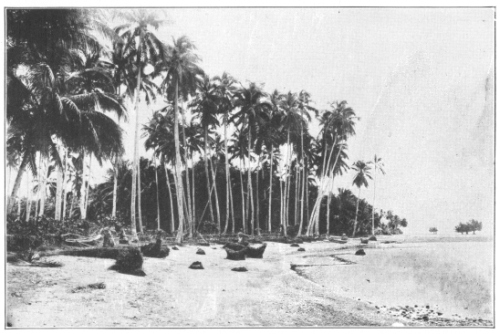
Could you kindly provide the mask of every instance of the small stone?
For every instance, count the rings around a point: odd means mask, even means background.
[[[306,250],[303,248],[298,248],[297,251],[301,251],[303,252]]]
[[[230,270],[233,270],[231,271],[240,272],[247,272],[248,270],[244,267],[237,267]]]
[[[360,249],[356,251],[355,254],[355,255],[359,256],[363,256],[367,254],[365,253],[364,249]]]
[[[199,248],[198,249],[196,253],[196,254],[201,255],[206,255],[204,250]]]
[[[175,246],[173,246],[172,249],[175,250],[179,250],[179,248]]]
[[[197,261],[193,262],[189,267],[191,269],[204,269],[204,268],[201,262]]]
[[[291,244],[291,247],[299,247],[299,245],[295,243]]]

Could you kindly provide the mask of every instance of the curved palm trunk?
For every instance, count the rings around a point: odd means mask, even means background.
[[[214,214],[213,210],[211,194],[210,176],[208,166],[208,138],[207,131],[208,131],[205,127],[204,132],[204,155],[205,163],[204,165],[206,177],[207,183],[206,181],[207,189],[207,194],[209,206],[210,217],[212,222],[215,222]]]
[[[246,233],[246,221],[245,204],[244,187],[243,180],[242,165],[242,161],[240,158],[240,176],[241,190],[242,210],[242,223],[243,233]]]
[[[183,209],[184,204],[183,202],[184,194],[182,177],[181,172],[181,160],[179,136],[179,130],[178,107],[178,84],[179,86],[178,78],[175,78],[175,89],[174,112],[174,130],[175,150],[176,154],[175,171],[177,182],[177,198],[178,210],[179,224],[178,233],[176,239],[178,243],[182,242],[183,238],[183,229],[185,221]]]
[[[159,191],[158,172],[158,168],[156,164],[156,156],[153,152],[153,159],[155,167],[155,171],[156,189],[157,209],[157,229],[160,230],[160,210]]]
[[[270,178],[269,197],[268,216],[268,230],[270,233],[272,229],[271,225],[272,211],[271,212],[272,206],[272,191],[273,171],[272,173],[273,165],[273,152],[274,148],[272,144],[271,146],[271,158],[270,169],[270,173],[269,180]]]
[[[213,162],[211,160],[210,163],[210,169],[212,177],[212,184],[213,192],[215,196],[215,204],[217,217],[216,220],[219,233],[220,235],[221,231],[220,214],[219,204],[216,181],[216,172],[214,172]]]
[[[225,224],[223,234],[226,234],[227,232],[229,221],[230,207],[229,209],[230,201],[230,184],[229,165],[228,158],[227,135],[227,122],[228,112],[227,109],[225,113],[224,130],[224,147],[225,167],[226,189],[226,207]]]
[[[251,229],[251,233],[250,233],[253,237],[255,228],[254,223],[254,207],[253,190],[252,186],[251,169],[251,162],[250,158],[251,148],[251,131],[249,128],[249,135],[248,152],[249,158],[248,179],[248,191],[250,202],[250,206],[248,206],[249,210],[251,210],[251,225],[250,223]]]
[[[166,177],[166,185],[168,192],[169,196],[170,210],[171,220],[170,229],[171,233],[174,233],[175,231],[175,227],[174,210],[172,194],[169,178],[169,175],[168,170],[166,166],[166,164],[164,164],[164,168]]]
[[[361,191],[361,186],[359,189],[358,196],[357,200],[356,205],[355,219],[353,232],[352,237],[354,237],[356,232],[357,225],[357,221],[358,213],[359,203]]]

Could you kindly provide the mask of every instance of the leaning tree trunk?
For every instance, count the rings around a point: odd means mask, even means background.
[[[155,167],[155,171],[156,189],[157,209],[157,230],[160,230],[160,210],[159,191],[158,172],[158,167],[156,164],[156,156],[153,152],[153,159]]]
[[[353,232],[352,237],[354,237],[356,232],[357,223],[358,211],[360,197],[361,191],[361,187],[359,187],[358,197],[357,199],[356,206],[355,219]]]
[[[166,164],[164,164],[164,168],[166,177],[166,185],[168,192],[169,196],[170,208],[171,221],[170,228],[171,233],[174,233],[175,231],[175,225],[174,210],[172,194],[169,178],[169,175],[168,170],[166,166]]]
[[[250,200],[250,206],[247,208],[251,209],[251,225],[250,223],[251,229],[251,233],[250,233],[253,237],[255,228],[254,223],[254,216],[255,212],[254,207],[253,190],[252,186],[251,169],[251,161],[250,157],[251,149],[251,129],[249,129],[248,152],[249,157],[248,180],[248,192]]]
[[[240,158],[240,174],[241,192],[242,210],[242,223],[243,233],[246,233],[246,221],[245,204],[244,187],[243,180],[243,176],[241,160]]]
[[[208,160],[208,129],[205,128],[204,135],[204,153],[205,163],[204,163],[206,178],[207,192],[211,222],[215,222],[214,214],[213,209],[211,192],[210,179],[210,177],[208,165],[209,161]]]
[[[327,199],[327,210],[326,227],[326,233],[328,237],[330,234],[330,211],[331,199],[332,195],[331,192],[328,192]]]
[[[178,210],[179,224],[178,233],[176,239],[179,244],[183,241],[183,229],[185,222],[184,212],[183,210],[184,202],[183,204],[184,194],[183,183],[181,171],[181,156],[180,152],[179,131],[178,103],[178,86],[179,84],[177,76],[175,79],[175,88],[174,111],[174,128],[175,154],[175,175],[177,182],[177,198]]]
[[[16,177],[11,195],[9,199],[8,211],[9,213],[12,208],[14,203],[21,184],[23,174],[29,161],[29,153],[30,152],[26,151],[23,156],[23,158],[17,174]]]
[[[272,214],[272,191],[273,171],[272,173],[273,165],[273,150],[274,148],[272,144],[271,146],[271,156],[270,169],[270,173],[269,180],[270,178],[269,197],[268,216],[268,231],[271,232],[272,228],[271,222]]]

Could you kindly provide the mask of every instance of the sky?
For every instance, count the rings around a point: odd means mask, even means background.
[[[162,27],[156,34],[167,41],[186,35],[196,44],[202,67],[209,75],[219,75],[226,71],[244,83],[250,81],[265,84],[266,91],[298,92],[303,89],[309,92],[317,108],[326,109],[332,101],[346,100],[360,118],[356,128],[356,135],[348,141],[350,161],[371,160],[376,153],[385,164],[385,175],[378,174],[376,188],[376,207],[391,211],[409,221],[407,232],[426,232],[432,225],[443,231],[452,231],[454,225],[472,219],[482,220],[485,231],[492,231],[494,196],[494,11],[490,9],[466,9],[312,8],[207,8],[171,9],[164,10],[171,23]],[[349,173],[336,181],[336,186],[351,189],[353,175]],[[367,189],[362,189],[361,196],[371,203],[373,199],[373,180]],[[150,114],[143,112],[141,122],[146,121]],[[318,132],[317,126],[313,126],[312,132]]]
[[[376,207],[391,211],[409,221],[407,232],[426,232],[432,225],[443,231],[452,231],[453,226],[473,218],[482,221],[486,232],[493,229],[494,157],[494,10],[485,8],[168,8],[151,10],[164,12],[169,22],[156,32],[161,39],[171,43],[173,37],[186,35],[193,41],[202,60],[201,67],[211,76],[220,75],[225,71],[244,83],[251,81],[265,84],[266,91],[298,92],[304,90],[309,91],[317,109],[326,109],[332,101],[346,100],[360,118],[356,128],[356,135],[348,141],[350,161],[371,160],[375,154],[384,160],[386,175],[377,175]],[[127,154],[131,156],[133,141],[133,122],[124,125]],[[353,175],[349,173],[336,180],[336,186],[357,190],[351,186]],[[362,188],[361,197],[373,202],[373,180],[367,189]],[[151,115],[151,109],[142,104],[140,122],[145,123]],[[317,133],[318,125],[313,125],[312,132]]]

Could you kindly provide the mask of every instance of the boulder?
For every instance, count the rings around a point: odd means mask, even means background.
[[[365,249],[358,249],[355,253],[355,255],[362,256],[366,255],[365,251],[363,250]]]
[[[245,260],[246,258],[246,248],[243,249],[238,251],[230,249],[231,248],[223,248],[226,250],[227,254],[227,259],[232,260]]]
[[[196,253],[196,254],[201,255],[206,255],[204,250],[199,248],[198,249]]]
[[[291,247],[299,247],[299,245],[295,243],[291,244]]]
[[[253,246],[251,245],[247,247],[246,252],[246,256],[250,258],[263,258],[263,253],[264,253],[267,246],[266,242],[259,246]]]
[[[303,248],[298,248],[297,251],[305,252],[304,251],[306,250]]]
[[[145,272],[142,269],[143,261],[143,257],[140,249],[133,247],[128,248],[119,249],[115,264],[108,269],[119,271],[117,272],[124,273],[139,276],[146,276]]]
[[[371,236],[370,236],[368,240],[371,241],[377,241],[377,238],[373,235]]]
[[[173,245],[172,250],[179,250],[179,248],[175,246],[174,247]]]
[[[230,270],[233,270],[231,271],[242,272],[247,272],[248,270],[244,267],[237,267]]]
[[[204,268],[201,262],[197,261],[193,262],[189,267],[190,269],[201,270],[199,269],[204,269]]]

